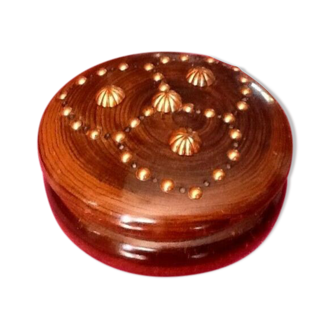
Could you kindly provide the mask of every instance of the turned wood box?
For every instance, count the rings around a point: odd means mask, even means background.
[[[109,61],[83,72],[65,85],[50,102],[41,120],[38,141],[39,155],[47,194],[56,219],[63,230],[74,243],[91,256],[115,268],[144,275],[169,276],[193,274],[224,267],[248,255],[264,240],[274,225],[283,203],[292,156],[292,142],[291,131],[286,115],[274,97],[262,86],[239,68],[206,56],[185,53],[163,52],[131,55]]]

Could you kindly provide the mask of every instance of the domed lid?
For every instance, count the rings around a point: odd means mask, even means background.
[[[223,227],[223,221],[238,221],[245,215],[258,211],[272,200],[284,185],[290,168],[292,151],[291,131],[285,114],[272,95],[258,83],[238,68],[209,57],[189,54],[171,53],[148,53],[129,56],[109,61],[86,71],[66,84],[52,99],[45,112],[40,126],[39,139],[40,158],[46,180],[71,211],[89,222],[90,227],[101,227],[125,234],[133,234],[139,238],[171,240],[177,237],[182,239],[205,232],[207,228]]]

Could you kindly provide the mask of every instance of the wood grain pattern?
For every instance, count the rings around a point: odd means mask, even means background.
[[[86,251],[96,250],[93,256],[111,265],[137,273],[155,275],[179,275],[199,272],[218,267],[222,259],[237,242],[239,252],[250,252],[268,234],[257,230],[271,228],[281,207],[292,155],[292,141],[290,127],[282,109],[270,94],[256,82],[237,68],[208,57],[190,54],[170,53],[148,53],[115,59],[90,69],[73,79],[58,92],[47,107],[41,122],[38,139],[40,160],[52,207],[60,224],[71,238]],[[191,140],[173,150],[169,143],[170,139],[182,127],[200,136],[199,152],[186,156],[175,152],[180,149],[190,149]],[[121,93],[100,96],[100,91],[111,86]],[[245,249],[249,239],[256,230],[260,236],[254,244]],[[200,77],[195,77],[189,75],[196,68],[200,68]],[[208,76],[202,75],[201,67],[206,68]]]

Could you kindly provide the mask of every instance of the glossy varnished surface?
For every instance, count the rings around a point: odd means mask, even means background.
[[[39,135],[39,152],[46,185],[53,201],[52,205],[58,220],[69,236],[81,238],[82,249],[97,247],[93,256],[111,265],[120,266],[113,261],[118,259],[126,261],[125,270],[144,274],[161,275],[173,275],[195,273],[195,269],[190,270],[193,258],[198,265],[220,261],[226,249],[235,247],[235,242],[246,247],[246,237],[264,226],[266,230],[279,211],[291,161],[292,145],[290,128],[286,117],[279,105],[267,91],[237,68],[204,56],[174,53],[152,53],[125,57],[113,60],[88,70],[71,81],[58,92],[47,107],[41,123]],[[160,265],[169,272],[152,272]],[[181,266],[186,272],[180,274]]]

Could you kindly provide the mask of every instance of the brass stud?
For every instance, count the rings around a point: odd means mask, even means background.
[[[80,129],[82,125],[82,121],[78,120],[73,122],[72,122],[71,126],[73,130],[77,131],[78,130]]]
[[[120,143],[122,143],[125,139],[126,136],[124,132],[120,131],[113,133],[112,138],[115,142]]]
[[[240,130],[238,129],[231,129],[229,132],[230,137],[234,140],[240,140],[242,138],[242,134]]]
[[[124,92],[121,88],[114,85],[110,85],[101,89],[97,92],[96,99],[97,104],[105,108],[108,107],[114,107],[118,105],[122,102],[125,97],[125,93]]]
[[[245,96],[247,96],[251,94],[251,89],[249,87],[245,86],[243,87],[242,87],[240,91],[241,91],[241,93]]]
[[[148,117],[154,114],[155,112],[154,108],[152,107],[147,107],[143,109],[143,112],[144,116]]]
[[[240,77],[240,82],[243,83],[247,83],[249,80],[247,77],[243,76]]]
[[[168,193],[174,189],[174,181],[173,181],[169,179],[165,179],[163,180],[162,181],[160,187],[163,192]]]
[[[191,187],[188,192],[188,197],[193,200],[197,200],[201,198],[203,194],[203,192],[201,188],[199,187]]]
[[[102,76],[106,74],[107,70],[106,68],[101,68],[97,71],[97,74],[98,76]]]
[[[210,64],[218,62],[217,61],[217,60],[213,58],[209,57],[205,59],[206,62]]]
[[[240,101],[238,102],[237,102],[236,106],[238,110],[243,111],[244,111],[248,110],[249,106],[245,101]]]
[[[215,77],[212,71],[211,70],[204,67],[194,67],[189,70],[186,76],[187,82],[195,86],[203,87],[212,85],[215,81]]]
[[[124,71],[128,69],[129,65],[127,63],[123,62],[124,63],[120,63],[118,67],[120,71]]]
[[[173,90],[168,90],[170,91],[159,92],[153,96],[152,102],[152,106],[159,112],[164,113],[174,112],[179,110],[182,104],[181,96],[176,92]]]
[[[180,129],[173,131],[170,137],[169,142],[172,151],[177,154],[181,156],[191,156],[194,154],[199,152],[200,148],[202,142],[197,132],[184,128],[180,128]]]
[[[215,169],[212,174],[212,176],[215,181],[219,181],[223,180],[226,174],[225,173],[223,170],[224,169]]]
[[[181,54],[183,55],[180,55],[180,60],[184,62],[188,61],[189,60],[189,56],[185,54]]]
[[[158,81],[156,82],[160,81],[164,78],[163,74],[162,74],[158,72],[159,73],[155,73],[153,76],[154,81]]]
[[[171,59],[167,56],[162,56],[160,59],[161,63],[163,64],[167,64],[170,60]]]
[[[141,121],[137,118],[133,118],[129,120],[130,126],[131,128],[135,128],[139,126],[140,122]]]
[[[223,120],[224,122],[228,124],[233,123],[235,120],[235,116],[231,113],[226,113],[225,115],[224,113]]]
[[[154,67],[155,66],[151,63],[147,63],[144,65],[144,69],[147,71],[151,71]]]
[[[193,113],[194,109],[194,104],[191,103],[187,103],[182,105],[182,110],[187,113]]]
[[[150,176],[151,178],[151,174],[150,169],[142,167],[144,168],[139,168],[136,173],[136,175],[137,179],[141,181],[145,181],[149,180]]]
[[[100,134],[101,133],[97,130],[92,130],[87,133],[90,139],[95,140],[99,138]]]
[[[228,151],[227,154],[228,158],[232,161],[238,161],[240,159],[240,155],[239,151],[235,149],[232,149]]]
[[[216,114],[214,109],[210,108],[208,110],[207,108],[204,112],[205,117],[208,118],[213,118],[215,115]]]
[[[67,96],[67,93],[68,92],[64,91],[60,93],[59,98],[60,100],[64,100]]]
[[[161,84],[160,82],[159,88],[158,86],[159,91],[164,91],[162,92],[167,91],[171,90],[170,89],[170,86],[166,83],[162,82]]]
[[[72,108],[68,106],[67,106],[63,108],[62,112],[63,116],[69,116],[71,114],[72,110]]]
[[[82,76],[78,78],[76,82],[78,85],[84,85],[87,80],[87,78],[83,76]]]
[[[123,163],[127,163],[131,161],[133,157],[131,153],[127,151],[123,152],[122,152],[120,156],[120,158]]]

